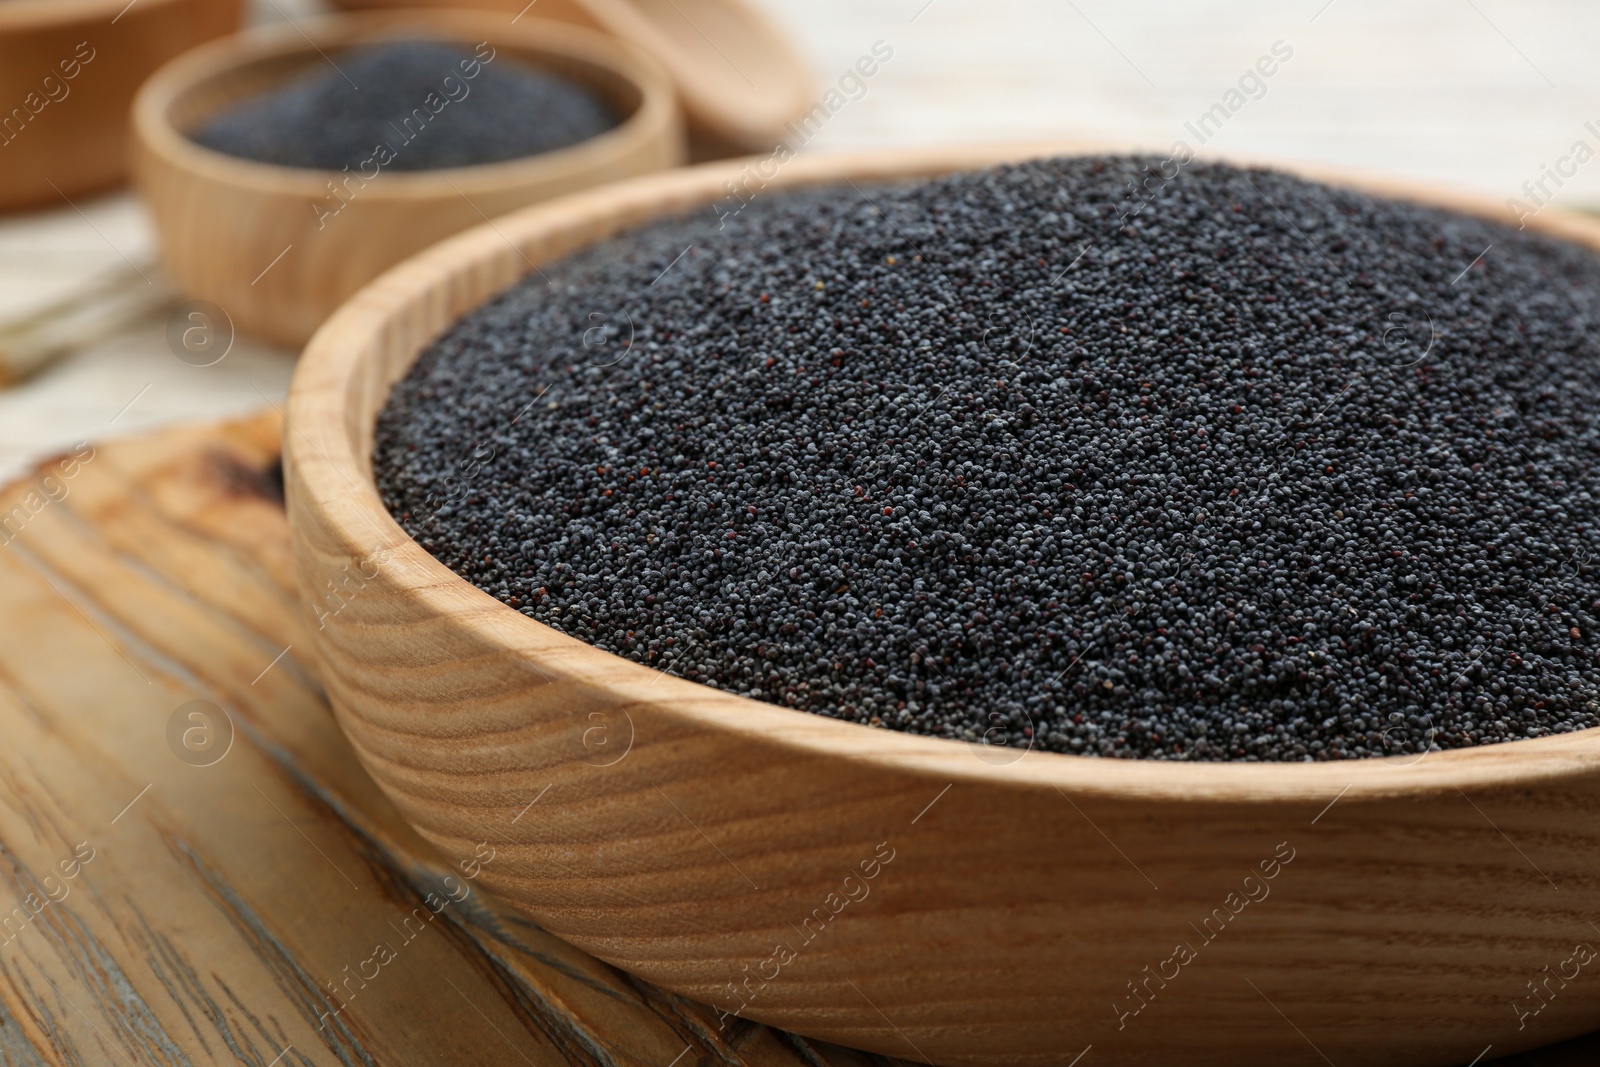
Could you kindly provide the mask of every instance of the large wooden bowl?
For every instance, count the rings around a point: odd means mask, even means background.
[[[155,218],[164,264],[184,294],[218,304],[239,328],[298,348],[343,300],[395,263],[445,237],[517,208],[581,189],[678,165],[685,158],[682,124],[670,79],[637,48],[581,28],[529,17],[515,23],[486,13],[438,11],[338,16],[257,30],[195,50],[161,70],[141,89],[134,108],[137,183]],[[624,119],[615,129],[571,147],[501,163],[426,171],[388,172],[365,184],[337,172],[276,166],[237,158],[202,147],[186,135],[222,108],[324,64],[355,44],[399,37],[490,43],[501,62],[517,58],[594,88]]]
[[[642,47],[666,68],[676,84],[688,121],[697,158],[773,149],[778,142],[791,143],[797,135],[787,124],[799,122],[819,104],[809,72],[784,33],[750,0],[540,0],[536,8],[524,0],[334,0],[341,8],[378,10],[423,7],[474,8],[501,12],[512,19],[533,10],[541,16],[592,28]]]
[[[0,0],[0,210],[54,203],[120,183],[127,173],[130,104],[140,84],[164,63],[188,49],[238,28],[242,0],[42,0]]]
[[[559,936],[656,983],[727,1010],[853,1046],[947,1064],[1252,1064],[1463,1065],[1492,1045],[1494,1057],[1600,1027],[1600,960],[1578,963],[1600,934],[1600,730],[1410,758],[1312,764],[1182,764],[1029,753],[891,733],[753,702],[632,664],[526,618],[463,581],[411,540],[383,509],[369,464],[375,415],[422,347],[460,316],[546,262],[633,224],[717,199],[737,162],[653,176],[521,212],[437,246],[384,276],[347,304],[310,343],[292,386],[286,434],[289,520],[326,689],[363,762],[410,821],[450,854],[497,850],[481,879]],[[1047,151],[996,148],[795,160],[774,185],[933,174]],[[1371,190],[1495,215],[1497,205],[1388,182],[1357,181]],[[1600,224],[1544,211],[1531,224],[1600,247]]]

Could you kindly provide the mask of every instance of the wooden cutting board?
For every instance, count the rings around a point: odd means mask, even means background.
[[[586,1065],[590,1067],[891,1067],[899,1062],[829,1046],[744,1021],[719,1032],[712,1012],[618,972],[559,941],[474,887],[478,865],[495,862],[492,839],[468,856],[442,856],[411,832],[355,761],[307,664],[311,636],[296,604],[277,464],[280,419],[272,410],[245,421],[194,426],[79,449],[47,461],[0,493],[0,1063],[24,1065],[177,1064],[324,1065]],[[1597,1062],[1599,1035],[1499,1063],[1565,1067]],[[539,817],[536,797],[519,817]]]

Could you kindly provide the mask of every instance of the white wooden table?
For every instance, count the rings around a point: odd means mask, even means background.
[[[1419,0],[1401,5],[1385,0],[1143,0],[762,0],[790,28],[812,60],[820,86],[830,85],[878,40],[893,48],[893,57],[804,149],[1059,136],[1131,141],[1165,149],[1210,108],[1278,41],[1294,53],[1210,139],[1210,149],[1351,164],[1474,187],[1500,199],[1527,196],[1522,183],[1538,180],[1582,139],[1600,156],[1600,66],[1592,57],[1600,32],[1600,5],[1570,0]],[[191,368],[168,352],[163,321],[156,317],[116,339],[81,351],[21,388],[0,392],[0,477],[15,471],[27,457],[79,440],[185,418],[241,412],[282,396],[292,369],[292,355],[242,337],[221,364]],[[133,198],[123,194],[0,222],[0,321],[34,308],[129,260],[147,270],[154,253],[147,222]],[[1599,157],[1546,189],[1557,204],[1600,206]],[[318,0],[258,0],[262,20],[318,9]]]

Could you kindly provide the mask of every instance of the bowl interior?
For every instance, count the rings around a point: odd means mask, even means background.
[[[471,45],[483,39],[464,28],[452,29],[422,21],[392,22],[380,28],[349,28],[277,41],[220,65],[176,92],[171,98],[165,117],[172,127],[188,139],[216,114],[244,101],[321,70],[332,70],[340,57],[357,48],[391,41],[428,40]],[[643,87],[616,68],[579,51],[492,40],[498,54],[584,86],[598,95],[617,117],[617,126],[600,137],[606,137],[634,118],[644,103]],[[528,159],[543,159],[581,146],[575,145],[538,156],[483,165],[489,167],[514,165]],[[394,172],[383,176],[388,181],[405,180],[439,172]],[[239,163],[282,170],[301,170],[225,156]],[[222,155],[189,139],[188,146],[214,156]]]
[[[1262,803],[1323,801],[1345,788],[1357,796],[1419,795],[1588,773],[1600,758],[1600,729],[1415,756],[1307,763],[1195,763],[1112,759],[1032,751],[1006,764],[974,759],[968,743],[874,729],[726,694],[593,649],[513,610],[472,586],[422,549],[385,510],[373,484],[372,452],[375,421],[393,386],[431,342],[461,318],[543,264],[639,224],[714,201],[753,162],[746,159],[651,176],[527,209],[442,243],[389,272],[345,305],[308,345],[291,394],[290,418],[306,444],[290,433],[286,442],[299,479],[326,483],[319,502],[353,559],[382,545],[405,560],[393,579],[437,616],[468,620],[509,656],[590,654],[605,665],[587,680],[622,702],[671,705],[672,714],[710,730],[780,739],[798,750],[1016,788],[1069,787],[1080,793]],[[769,187],[918,178],[1044,155],[1129,148],[1057,144],[807,157],[786,165]],[[1284,167],[1303,176],[1500,219],[1500,207],[1482,198],[1319,168]],[[1600,223],[1550,212],[1536,220],[1540,229],[1600,249]]]

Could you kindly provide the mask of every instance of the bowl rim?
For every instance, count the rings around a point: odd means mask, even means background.
[[[442,8],[332,14],[257,27],[201,45],[165,64],[141,86],[132,106],[134,133],[144,147],[172,165],[217,183],[275,195],[302,195],[314,201],[327,195],[326,183],[346,172],[263,163],[205,148],[177,128],[170,115],[180,98],[248,65],[299,55],[315,59],[326,48],[341,48],[390,39],[486,40],[510,48],[587,63],[627,82],[640,97],[634,111],[604,133],[556,150],[491,163],[415,171],[390,171],[363,187],[362,198],[371,201],[424,201],[441,196],[491,192],[548,181],[562,173],[579,173],[603,166],[677,120],[676,96],[670,77],[658,63],[635,46],[586,28],[549,19],[528,17],[512,25],[486,11]]]
[[[972,756],[982,745],[864,726],[742,697],[655,670],[583,643],[516,611],[458,576],[406,534],[377,497],[369,455],[359,453],[390,387],[363,388],[359,375],[368,360],[390,349],[404,368],[449,325],[537,267],[622,228],[712,202],[725,194],[724,184],[767,157],[746,157],[637,178],[525,208],[440,242],[369,283],[325,322],[306,346],[290,389],[284,434],[292,529],[304,522],[298,509],[312,509],[339,550],[356,560],[379,550],[390,551],[386,588],[417,601],[432,615],[468,629],[498,656],[537,660],[537,672],[605,690],[618,705],[647,715],[664,708],[693,727],[780,744],[799,754],[847,760],[863,766],[1003,789],[1053,789],[1114,800],[1177,800],[1232,804],[1323,804],[1503,787],[1521,787],[1600,771],[1600,727],[1538,738],[1404,756],[1306,762],[1190,761],[1112,758],[1027,750],[1008,764]],[[1048,156],[1111,153],[1168,154],[1129,143],[1050,141],[797,156],[763,190],[851,180],[910,178]],[[1195,153],[1196,160],[1262,166],[1379,195],[1462,211],[1504,224],[1504,209],[1484,195],[1350,169],[1231,154]],[[1528,227],[1600,250],[1600,222],[1549,208],[1528,221]],[[590,235],[558,248],[560,234]],[[410,331],[402,342],[392,334],[398,327]]]

